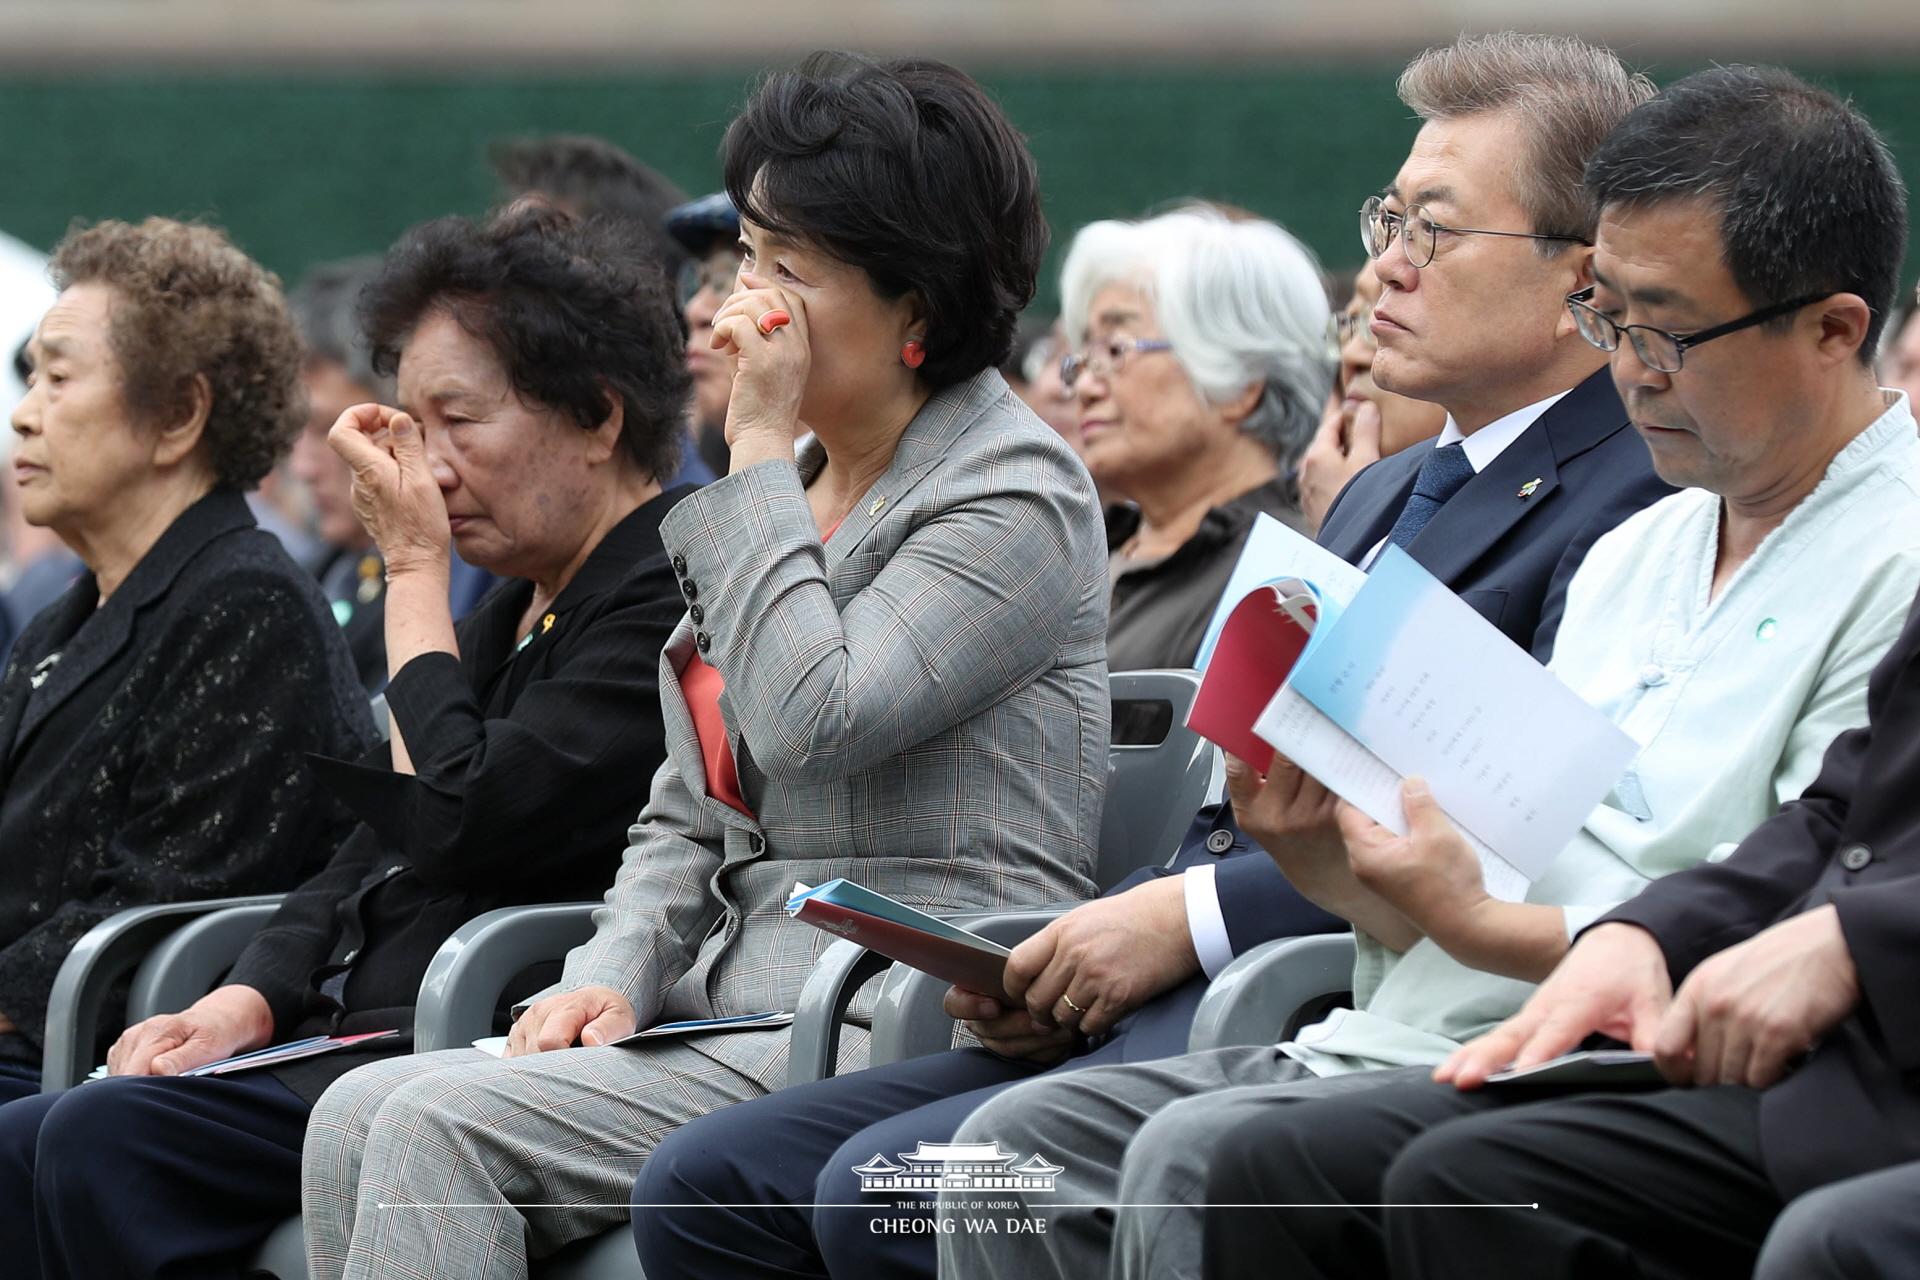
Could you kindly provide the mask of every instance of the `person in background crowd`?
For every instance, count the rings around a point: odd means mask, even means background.
[[[679,272],[680,294],[688,327],[687,360],[694,382],[692,429],[694,445],[710,479],[727,474],[731,451],[725,436],[727,407],[732,385],[732,369],[727,359],[713,348],[713,319],[734,289],[741,258],[739,218],[731,200],[723,190],[674,208],[666,219],[667,229],[688,255]]]
[[[14,478],[26,520],[55,530],[86,566],[86,573],[24,630],[0,679],[0,740],[8,756],[0,806],[0,1098],[36,1092],[50,989],[68,950],[89,929],[124,907],[287,889],[321,864],[344,833],[344,819],[311,777],[306,754],[357,755],[374,736],[367,705],[338,628],[312,579],[254,521],[242,497],[285,451],[300,423],[299,342],[276,281],[214,228],[155,218],[136,225],[108,221],[71,233],[55,250],[51,271],[61,292],[30,343],[31,387],[14,412]]]
[[[491,162],[508,199],[545,203],[583,219],[610,219],[637,237],[670,281],[681,278],[690,254],[668,226],[669,217],[688,202],[685,192],[660,173],[605,139],[581,135],[550,135],[501,140],[490,149]],[[723,472],[710,468],[700,448],[682,449],[680,471],[669,481],[674,485],[707,483]]]
[[[1002,372],[1017,395],[1079,453],[1082,446],[1076,397],[1066,387],[1061,377],[1062,362],[1071,352],[1058,318],[1042,318],[1024,322],[1022,331]]]
[[[1128,503],[1108,512],[1112,598],[1107,657],[1113,670],[1192,666],[1213,610],[1257,515],[1265,513],[1297,525],[1301,518],[1281,470],[1307,441],[1332,381],[1324,337],[1329,313],[1317,268],[1309,252],[1284,230],[1260,219],[1230,217],[1211,206],[1194,204],[1138,222],[1096,222],[1081,230],[1070,248],[1062,273],[1063,325],[1080,349],[1066,360],[1062,378],[1076,399],[1086,464],[1107,493]]]
[[[312,1276],[524,1277],[530,1259],[626,1220],[624,1195],[657,1141],[696,1115],[776,1089],[786,1078],[787,1029],[741,1029],[617,1046],[608,1043],[660,1020],[791,1009],[814,960],[834,939],[781,910],[794,884],[848,877],[923,909],[965,909],[1083,897],[1090,889],[1108,755],[1104,572],[1098,507],[1082,466],[994,371],[1032,294],[1047,240],[1032,156],[981,87],[946,64],[819,55],[766,79],[726,135],[723,166],[747,247],[738,286],[714,325],[737,368],[729,406],[730,474],[685,500],[662,527],[689,609],[660,666],[670,749],[592,939],[570,953],[562,981],[519,1014],[503,1061],[466,1049],[377,1064],[345,1076],[320,1101],[306,1147],[304,1207]],[[857,1025],[844,1035],[842,1061],[858,1063],[868,1037]],[[470,1206],[394,1214],[381,1207],[398,1201]],[[802,422],[815,436],[795,459]]]
[[[329,556],[329,548],[312,532],[313,516],[309,497],[293,473],[290,458],[281,460],[246,498],[258,526],[276,538],[296,563],[316,575]]]
[[[13,485],[0,482],[0,663],[4,662],[14,638],[36,614],[66,589],[85,568],[51,530],[34,527],[23,518]],[[56,295],[48,282],[46,256],[12,237],[0,234],[0,416],[7,418],[25,392],[30,369],[25,352],[35,327]],[[0,465],[10,464],[14,436],[0,432]]]
[[[1920,287],[1896,311],[1888,325],[1881,345],[1880,378],[1882,385],[1905,392],[1913,403],[1920,404]]]
[[[1336,314],[1330,332],[1338,358],[1335,388],[1321,417],[1320,425],[1297,467],[1302,512],[1311,528],[1318,530],[1326,513],[1349,481],[1372,463],[1439,435],[1448,417],[1443,405],[1382,390],[1372,379],[1372,364],[1378,345],[1370,327],[1374,305],[1383,291],[1378,275],[1370,267],[1357,273],[1346,309]]]
[[[244,951],[221,987],[186,1009],[129,1028],[108,1055],[113,1079],[0,1108],[0,1242],[16,1276],[239,1277],[246,1252],[299,1206],[299,1154],[311,1106],[330,1082],[358,1064],[407,1052],[409,1035],[236,1077],[177,1078],[196,1064],[310,1035],[412,1028],[414,995],[439,944],[463,921],[500,906],[590,896],[617,866],[618,841],[665,751],[657,678],[660,650],[684,608],[659,527],[689,488],[662,491],[656,476],[673,472],[688,391],[678,310],[667,280],[628,242],[551,209],[513,210],[484,226],[447,218],[409,232],[366,283],[362,304],[374,384],[397,372],[400,410],[363,402],[342,413],[333,438],[354,471],[353,499],[394,577],[385,609],[393,740],[357,765],[322,760],[322,776],[362,820],[324,869],[294,892]],[[456,628],[445,596],[449,535],[463,553],[507,582]]]
[[[316,266],[289,295],[289,304],[306,346],[303,374],[309,413],[290,454],[292,474],[305,486],[312,504],[317,534],[332,552],[317,570],[321,585],[347,639],[364,687],[372,694],[387,684],[384,613],[387,569],[375,542],[352,508],[352,470],[326,442],[333,424],[352,406],[369,402],[392,403],[393,382],[374,371],[372,350],[361,334],[355,313],[355,298],[378,274],[383,260],[372,256]]]

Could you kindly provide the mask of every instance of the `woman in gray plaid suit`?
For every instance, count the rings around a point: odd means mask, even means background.
[[[1047,244],[1032,160],[1021,138],[975,83],[941,63],[820,57],[766,79],[723,143],[727,189],[742,212],[743,269],[713,339],[737,368],[727,424],[731,474],[682,502],[660,528],[688,606],[659,670],[669,750],[590,941],[569,955],[562,980],[521,1013],[503,1060],[469,1049],[390,1060],[345,1075],[315,1108],[304,1151],[304,1213],[313,1276],[524,1277],[529,1258],[624,1222],[632,1179],[658,1140],[691,1118],[778,1087],[787,1069],[785,1029],[703,1034],[617,1046],[610,1041],[660,1021],[791,1009],[827,934],[790,920],[781,908],[794,883],[849,877],[924,908],[961,909],[1079,897],[1089,893],[1108,751],[1105,536],[1092,485],[1078,458],[1009,391],[993,367],[1004,357]],[[864,1060],[865,1034],[848,1032],[842,1067]]]

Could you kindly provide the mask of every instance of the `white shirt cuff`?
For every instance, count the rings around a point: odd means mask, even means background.
[[[1232,948],[1217,893],[1214,863],[1191,866],[1184,873],[1184,899],[1191,938],[1204,972],[1211,981],[1234,959]]]

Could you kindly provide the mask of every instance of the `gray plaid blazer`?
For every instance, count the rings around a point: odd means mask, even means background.
[[[662,654],[660,682],[668,751],[590,940],[570,953],[558,991],[599,984],[627,994],[643,1027],[660,1020],[791,1009],[816,957],[833,937],[783,913],[792,885],[845,877],[926,909],[967,909],[1088,897],[1107,770],[1110,708],[1104,663],[1108,589],[1103,519],[1090,479],[1074,454],[989,371],[934,395],[905,431],[891,466],[823,546],[803,491],[825,460],[816,443],[793,464],[770,461],[721,479],[680,502],[661,529],[690,609]],[[696,650],[725,678],[721,707],[745,799],[758,821],[708,796],[698,739],[677,678]]]

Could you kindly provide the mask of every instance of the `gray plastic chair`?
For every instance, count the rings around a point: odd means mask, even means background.
[[[457,928],[435,953],[422,980],[416,1004],[415,1052],[427,1052],[463,1047],[494,1034],[493,1017],[508,984],[531,964],[563,958],[570,949],[592,938],[592,913],[601,903],[583,902],[503,908],[482,914]]]
[[[43,1062],[42,1092],[58,1092],[81,1082],[95,1066],[95,1045],[104,1020],[114,1020],[121,1028],[156,1011],[150,1002],[153,984],[146,963],[154,949],[183,927],[232,907],[262,908],[269,915],[281,899],[275,894],[131,908],[117,913],[85,933],[65,958],[50,991]],[[126,1010],[105,1008],[114,987],[137,969],[141,971]],[[215,972],[223,972],[237,954],[237,948]],[[186,1004],[209,988],[203,987]]]
[[[1355,954],[1354,937],[1349,933],[1280,939],[1259,946],[1236,958],[1210,983],[1195,1016],[1188,1043],[1189,1053],[1236,1045],[1271,1044],[1291,1037],[1300,1027],[1323,1015],[1331,1003],[1350,997]]]
[[[1145,703],[1163,703],[1171,713],[1168,732],[1160,742],[1148,744],[1115,743],[1110,749],[1107,785],[1094,879],[1100,891],[1107,890],[1141,868],[1163,864],[1176,854],[1195,815],[1206,801],[1215,772],[1219,750],[1184,724],[1200,685],[1199,673],[1189,670],[1145,670],[1113,673],[1109,680],[1111,702],[1118,708]]]

